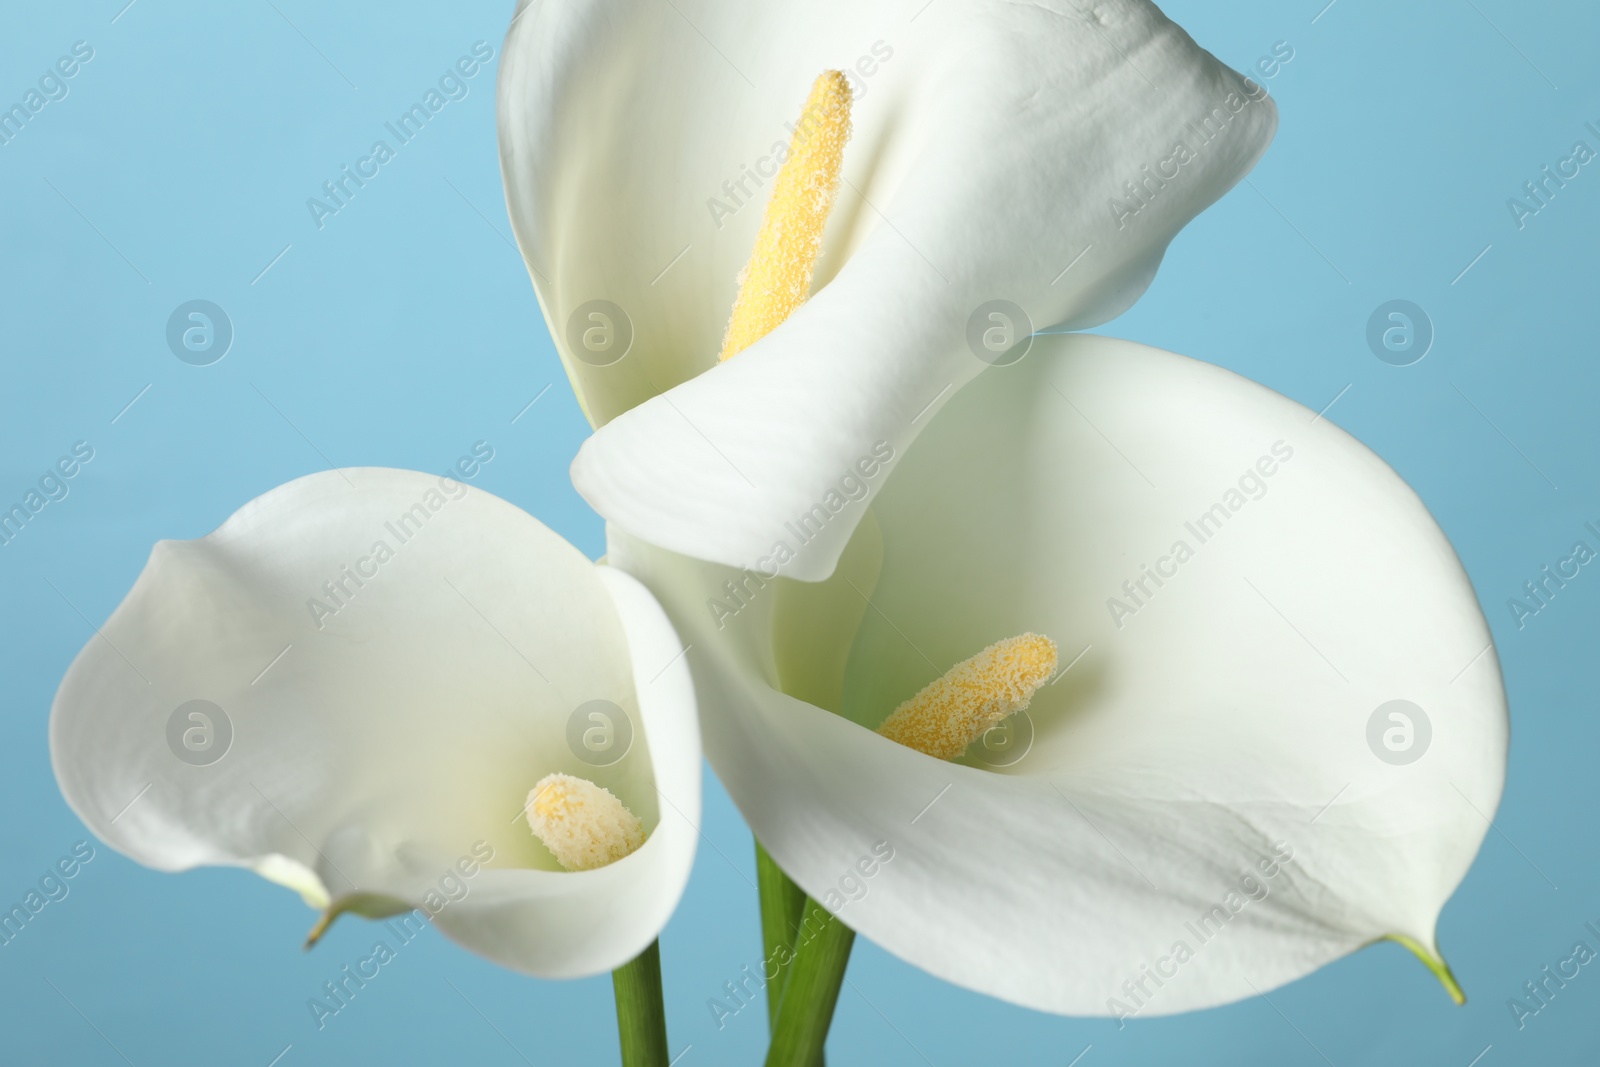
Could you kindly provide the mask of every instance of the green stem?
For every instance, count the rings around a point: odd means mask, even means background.
[[[655,941],[638,957],[612,972],[623,1067],[667,1067],[669,1060],[661,975],[659,941]]]
[[[782,994],[791,969],[789,963],[794,941],[794,932],[800,925],[806,897],[798,885],[784,873],[760,842],[756,840],[755,848],[762,930],[764,970],[776,967],[775,977],[767,982],[766,990],[769,1022],[769,1030],[776,1025]]]
[[[813,899],[807,899],[796,941],[795,957],[783,994],[765,1067],[812,1067],[820,1061],[856,934]]]

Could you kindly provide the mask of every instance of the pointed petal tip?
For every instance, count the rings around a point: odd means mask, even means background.
[[[1404,935],[1392,934],[1387,939],[1397,942],[1415,955],[1439,981],[1456,1005],[1461,1006],[1466,1003],[1467,997],[1448,964],[1441,956],[1436,955],[1420,942]]]
[[[382,919],[413,910],[416,906],[406,901],[386,894],[367,892],[353,892],[342,896],[329,903],[307,935],[302,949],[308,951],[317,944],[340,916],[348,911],[373,920]]]
[[[333,907],[329,907],[319,918],[307,934],[301,950],[309,952],[325,934],[339,914]]]

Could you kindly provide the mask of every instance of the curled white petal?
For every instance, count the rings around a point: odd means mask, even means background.
[[[687,879],[697,835],[699,757],[692,691],[671,625],[637,581],[593,564],[541,523],[503,501],[459,482],[406,471],[350,469],[304,477],[251,502],[207,538],[158,544],[129,595],[75,660],[57,694],[51,717],[51,755],[64,796],[97,836],[140,862],[165,871],[209,864],[246,866],[301,893],[311,905],[376,915],[422,906],[448,936],[505,965],[544,976],[587,975],[616,967],[649,944],[672,911]],[[533,839],[520,815],[529,786],[552,770],[580,775],[606,786],[643,818],[651,836],[638,851],[605,869],[564,873]],[[604,701],[632,738],[620,758],[598,765],[569,743],[569,719],[589,701]]]
[[[554,338],[597,432],[573,464],[574,485],[608,520],[653,543],[729,565],[753,565],[881,441],[903,452],[937,408],[1032,328],[1093,326],[1120,313],[1146,288],[1172,236],[1253,166],[1277,126],[1272,99],[1203,50],[1147,0],[1014,2],[963,0],[928,5],[914,19],[854,0],[793,4],[770,0],[662,4],[654,0],[588,0],[522,6],[506,42],[498,89],[502,165],[511,217]],[[829,68],[848,71],[857,96],[840,197],[827,230],[813,299],[762,341],[720,367],[715,355],[771,184],[767,177],[817,73]],[[813,581],[829,574],[860,513],[858,508],[828,526],[786,573]]]
[[[807,584],[685,560],[613,530],[610,559],[652,587],[691,642],[709,757],[760,840],[809,893],[842,906],[843,921],[906,960],[958,984],[1042,1010],[1073,1014],[1161,1014],[1228,1002],[1290,981],[1379,937],[1404,936],[1436,955],[1435,921],[1483,841],[1503,788],[1508,722],[1498,666],[1467,575],[1417,495],[1377,457],[1334,425],[1277,394],[1213,366],[1123,341],[1081,335],[1040,339],[1024,362],[989,374],[948,405],[902,460],[829,581]],[[1063,673],[1036,694],[1026,714],[1032,745],[941,763],[884,740],[870,731],[901,699],[989,641],[1026,630],[1050,635],[1061,646]],[[857,892],[877,842],[894,853]]]

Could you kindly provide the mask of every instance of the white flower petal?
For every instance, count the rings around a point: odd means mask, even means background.
[[[1026,361],[986,376],[951,403],[903,459],[872,511],[882,532],[865,527],[828,583],[767,582],[663,552],[615,530],[609,559],[649,584],[691,642],[708,755],[760,840],[811,895],[849,899],[857,863],[881,839],[896,853],[841,912],[846,923],[911,963],[961,985],[1039,1009],[1072,1014],[1165,1013],[1223,1003],[1278,986],[1376,938],[1401,935],[1436,953],[1435,920],[1484,837],[1502,789],[1508,726],[1498,666],[1467,575],[1421,502],[1390,468],[1350,436],[1291,401],[1214,366],[1122,341],[1080,335],[1039,339]],[[1028,630],[1055,638],[1067,671],[1038,693],[1028,714],[1037,736],[1021,761],[987,771],[970,751],[959,765],[932,760],[870,733],[897,702],[989,642]],[[1431,739],[1407,765],[1384,761],[1368,740],[1373,713],[1392,699],[1412,702],[1431,723]],[[1173,573],[1146,584],[1135,615],[1107,609],[1148,564]],[[799,674],[828,711],[775,691],[774,680]],[[1221,503],[1204,540],[1187,527]],[[1209,937],[1200,921],[1216,905],[1224,909]],[[1280,842],[1293,856],[1285,865],[1271,861]],[[1177,541],[1194,554],[1175,566]],[[1175,962],[1180,940],[1194,958]]]
[[[56,775],[69,802],[97,836],[142,863],[166,871],[210,864],[242,865],[298,891],[313,905],[377,915],[426,904],[445,933],[477,952],[532,974],[563,976],[611,970],[650,943],[676,904],[692,862],[699,811],[699,757],[692,689],[669,622],[636,581],[592,563],[541,523],[501,500],[458,482],[403,470],[352,469],[304,477],[253,501],[204,539],[159,543],[134,588],[68,670],[52,710],[51,743]],[[519,816],[529,787],[552,770],[581,775],[614,791],[652,831],[643,848],[608,868],[577,874],[560,871]],[[568,717],[585,701],[611,701],[632,726],[632,748],[609,766],[593,766],[568,744]]]
[[[1145,0],[1022,4],[998,0],[941,0],[909,20],[851,0],[790,4],[774,0],[663,4],[653,0],[523,5],[506,41],[498,91],[502,164],[511,216],[557,345],[597,432],[573,466],[576,487],[609,520],[658,545],[731,565],[754,565],[790,522],[815,505],[880,440],[903,450],[936,409],[987,365],[968,344],[968,328],[988,301],[1006,300],[1026,311],[1016,339],[1034,327],[1095,325],[1120,313],[1146,288],[1172,236],[1253,166],[1277,126],[1273,101],[1209,55]],[[771,184],[746,181],[744,205],[729,218],[710,208],[742,174],[787,140],[814,77],[827,67],[849,70],[858,95],[840,199],[827,230],[815,297],[780,328],[727,364],[715,365],[719,343]],[[825,578],[864,508],[850,508],[785,572],[794,578]],[[573,341],[593,322],[602,345],[623,343],[588,315],[594,300],[610,301],[631,324],[628,354],[603,367],[619,348],[591,354]]]

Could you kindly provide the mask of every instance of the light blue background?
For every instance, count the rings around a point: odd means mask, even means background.
[[[1177,0],[1166,9],[1202,43],[1242,71],[1284,40],[1296,55],[1268,84],[1282,111],[1280,135],[1254,175],[1179,237],[1148,296],[1104,331],[1218,362],[1319,410],[1348,386],[1327,415],[1376,450],[1418,490],[1459,549],[1494,628],[1512,701],[1514,737],[1506,799],[1478,860],[1443,914],[1440,939],[1473,1000],[1455,1009],[1425,970],[1396,946],[1368,949],[1269,996],[1222,1009],[1130,1024],[1040,1016],[948,986],[859,943],[830,1042],[831,1063],[1226,1064],[1592,1064],[1600,1025],[1600,967],[1590,966],[1519,1033],[1505,1002],[1600,920],[1595,639],[1600,577],[1588,570],[1520,631],[1505,601],[1600,518],[1595,323],[1600,166],[1590,166],[1519,233],[1505,200],[1600,121],[1599,12],[1588,2],[1458,0],[1298,2]],[[0,101],[9,104],[78,39],[96,56],[0,155],[4,388],[0,393],[0,501],[9,507],[73,441],[89,440],[96,458],[1,554],[0,903],[11,904],[86,832],[60,799],[49,766],[46,725],[52,692],[71,658],[126,592],[156,539],[199,537],[254,495],[328,463],[441,469],[481,438],[497,449],[478,484],[530,510],[593,556],[601,550],[601,525],[567,484],[567,463],[587,431],[556,360],[505,216],[497,167],[491,68],[320,232],[303,204],[478,39],[499,50],[510,3],[187,2],[8,4],[0,17]],[[609,981],[537,982],[497,969],[427,931],[319,1033],[305,1003],[340,966],[366,953],[375,931],[347,919],[311,954],[298,946],[313,917],[293,895],[238,870],[157,875],[104,849],[0,956],[0,1060],[23,1063],[246,1064],[611,1062],[616,1051]],[[750,835],[715,779],[709,780],[705,836],[685,902],[663,936],[673,1048],[681,1066],[758,1061],[766,1025],[754,1009],[716,1030],[704,1002],[759,953]],[[1438,330],[1431,354],[1410,368],[1380,363],[1363,340],[1368,313],[1392,297],[1422,304]],[[231,353],[209,368],[178,362],[163,341],[168,313],[194,297],[222,304],[237,329]]]

